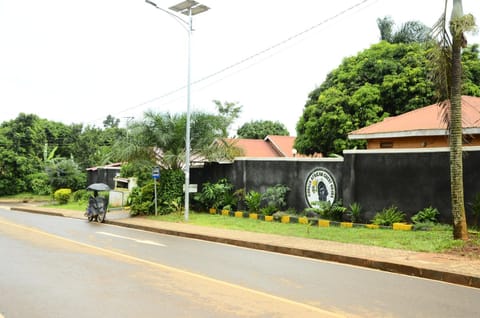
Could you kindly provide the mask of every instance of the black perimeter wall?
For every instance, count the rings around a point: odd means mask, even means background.
[[[215,182],[222,178],[227,178],[237,189],[254,190],[263,192],[269,187],[278,184],[287,185],[291,190],[287,197],[288,206],[300,212],[308,206],[305,194],[305,184],[309,174],[317,168],[324,168],[334,176],[337,187],[337,200],[342,200],[345,207],[354,202],[362,205],[366,221],[372,219],[375,213],[392,205],[396,206],[410,217],[421,209],[430,206],[437,208],[441,212],[440,221],[445,224],[451,221],[449,156],[448,148],[421,149],[356,150],[345,151],[343,159],[332,158],[316,159],[293,158],[263,159],[241,158],[230,164],[207,163],[204,168],[191,168],[191,184],[198,184],[200,192],[202,183]],[[469,225],[473,220],[472,212],[469,205],[476,194],[480,192],[479,171],[480,159],[480,147],[464,147],[464,177],[465,205]]]

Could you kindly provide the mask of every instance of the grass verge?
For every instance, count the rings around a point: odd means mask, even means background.
[[[323,240],[366,245],[423,252],[452,252],[471,256],[472,252],[463,252],[467,246],[469,251],[473,249],[478,252],[480,245],[480,237],[477,232],[471,234],[472,239],[468,242],[453,240],[453,236],[451,226],[439,225],[429,231],[398,231],[383,229],[349,228],[331,227],[321,227],[296,223],[292,224],[284,224],[277,222],[270,222],[203,213],[197,213],[191,210],[188,223],[201,226],[221,228],[296,237],[300,237]],[[148,216],[149,219],[167,222],[184,222],[184,216],[183,211],[166,215]],[[88,203],[84,202],[71,202],[65,205],[51,204],[44,206],[71,210],[84,211]]]
[[[452,249],[461,247],[465,242],[452,239],[452,231],[450,226],[438,226],[430,231],[401,231],[374,229],[358,228],[323,227],[301,224],[284,224],[277,222],[268,222],[251,219],[191,212],[188,223],[207,227],[212,227],[254,232],[315,239],[358,244],[391,248],[423,252],[444,252]],[[174,213],[167,215],[151,216],[147,217],[152,220],[171,222],[184,222],[184,217],[183,213]]]

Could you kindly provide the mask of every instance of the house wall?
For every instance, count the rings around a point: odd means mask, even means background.
[[[335,179],[337,190],[337,200],[342,199],[345,207],[354,202],[358,203],[363,207],[365,221],[371,220],[376,212],[394,205],[410,217],[422,209],[431,206],[436,208],[441,212],[440,221],[444,223],[451,223],[449,160],[449,148],[425,148],[423,149],[401,149],[355,150],[344,151],[344,159],[300,159],[290,158],[257,160],[251,159],[241,159],[229,164],[208,164],[203,168],[191,169],[191,183],[197,183],[200,192],[203,182],[215,182],[222,178],[227,178],[238,189],[255,190],[263,193],[268,187],[278,184],[287,185],[291,190],[288,195],[288,206],[302,212],[308,205],[305,190],[307,179],[311,172],[319,168],[328,170]],[[469,225],[474,221],[470,205],[480,188],[478,162],[480,162],[480,147],[464,147],[464,177],[465,203]]]
[[[115,183],[114,178],[118,176],[120,173],[120,167],[99,167],[99,168],[92,170],[94,169],[87,170],[87,185],[89,185],[95,183],[104,183],[108,185],[109,187],[113,189],[115,187]]]
[[[367,149],[402,148],[417,148],[448,147],[449,143],[447,136],[414,136],[416,137],[394,138],[370,139],[367,143]],[[464,143],[465,146],[480,146],[480,136],[471,136],[467,137]]]

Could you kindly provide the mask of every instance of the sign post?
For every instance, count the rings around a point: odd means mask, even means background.
[[[157,165],[157,167],[154,167],[152,171],[152,176],[154,180],[154,196],[155,212],[155,216],[157,216],[157,186],[156,188],[157,183],[157,179],[161,178],[160,177],[160,169]]]

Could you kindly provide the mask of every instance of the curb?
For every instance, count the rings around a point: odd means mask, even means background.
[[[113,225],[163,234],[196,239],[261,250],[327,261],[352,265],[405,275],[429,279],[476,288],[480,288],[480,277],[425,268],[409,265],[400,264],[351,256],[347,256],[333,253],[270,244],[258,242],[235,239],[204,234],[193,233],[189,232],[151,227],[143,225],[133,224],[115,220],[110,220],[106,219],[105,224]],[[65,217],[65,215],[57,211],[24,207],[12,207],[10,210]]]
[[[232,217],[256,219],[257,220],[269,222],[277,222],[286,224],[291,223],[298,223],[308,225],[323,227],[359,228],[374,229],[388,229],[398,231],[411,231],[415,229],[412,224],[402,223],[394,223],[390,226],[379,225],[348,222],[342,222],[316,218],[312,218],[304,216],[288,215],[283,215],[276,218],[274,215],[265,215],[257,213],[251,213],[242,211],[220,210],[210,209],[208,214],[215,215],[228,216]]]

